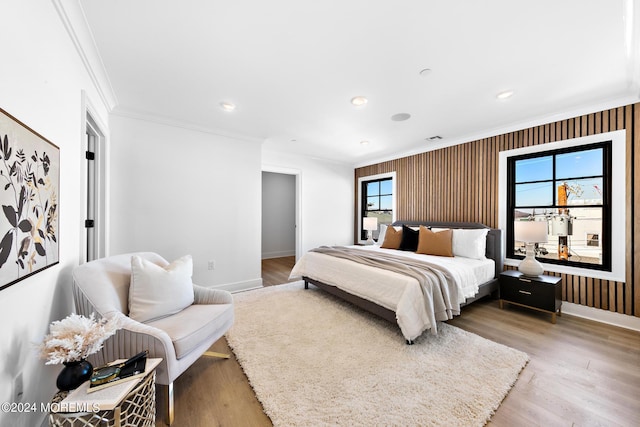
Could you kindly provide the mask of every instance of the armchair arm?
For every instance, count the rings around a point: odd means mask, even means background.
[[[233,298],[230,292],[223,290],[217,289],[213,289],[193,284],[194,294],[194,304],[233,304]]]
[[[118,320],[120,328],[115,335],[106,340],[102,349],[90,357],[90,362],[96,366],[101,366],[118,359],[126,359],[144,350],[149,350],[149,358],[162,358],[163,360],[156,370],[158,384],[168,384],[179,374],[167,372],[176,362],[176,358],[174,346],[168,334],[160,329],[138,322],[117,311],[106,315]]]

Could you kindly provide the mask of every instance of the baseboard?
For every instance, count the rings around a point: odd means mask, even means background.
[[[246,281],[225,284],[209,287],[215,289],[219,289],[228,291],[232,293],[250,290],[253,289],[262,288],[263,286],[262,282],[262,278],[259,278]]]
[[[286,257],[294,256],[296,255],[295,250],[292,250],[288,251],[284,251],[266,252],[262,254],[262,259],[268,259]]]
[[[638,317],[618,313],[563,301],[562,304],[562,313],[595,321],[636,331],[640,331],[640,318]]]

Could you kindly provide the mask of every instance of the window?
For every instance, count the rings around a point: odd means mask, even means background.
[[[378,220],[378,229],[373,232],[373,239],[378,239],[380,225],[390,225],[394,220],[394,214],[395,198],[394,194],[395,184],[395,173],[364,177],[359,179],[359,235],[361,240],[367,239],[367,231],[363,230],[362,225],[362,219],[366,217],[376,217]]]
[[[524,257],[524,244],[514,240],[513,222],[527,217],[548,221],[548,242],[537,244],[536,257],[542,262],[591,269],[611,271],[611,144],[611,140],[592,144],[576,146],[509,157],[507,164],[507,258],[520,258]]]

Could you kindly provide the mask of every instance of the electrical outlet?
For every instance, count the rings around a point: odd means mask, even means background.
[[[209,260],[208,263],[208,270],[215,270],[215,260]]]

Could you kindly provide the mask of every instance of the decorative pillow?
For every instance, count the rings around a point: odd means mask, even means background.
[[[379,232],[378,239],[376,243],[378,245],[382,245],[382,244],[384,241],[385,236],[387,227],[387,225],[383,224],[381,224],[379,228]]]
[[[443,231],[450,230],[450,228],[446,228],[430,227],[431,226],[427,227],[432,231],[434,232],[438,232]]]
[[[193,263],[191,255],[187,255],[180,258],[163,268],[135,254],[131,259],[132,272],[129,293],[129,317],[140,322],[145,322],[167,316],[176,313],[193,304],[194,296],[192,277]]]
[[[452,230],[445,230],[438,232],[434,232],[421,225],[419,232],[419,244],[416,253],[440,256],[453,257],[452,244],[452,238],[453,234]]]
[[[475,259],[485,259],[486,245],[486,237],[489,230],[485,228],[486,229],[453,229],[453,255],[458,256]]]
[[[387,228],[381,248],[394,249],[399,249],[402,239],[402,234],[403,236],[402,230],[396,230],[395,227],[389,226]]]
[[[419,237],[419,229],[415,230],[403,224],[402,229],[402,238],[399,249],[405,251],[409,251],[414,252],[417,250]]]

